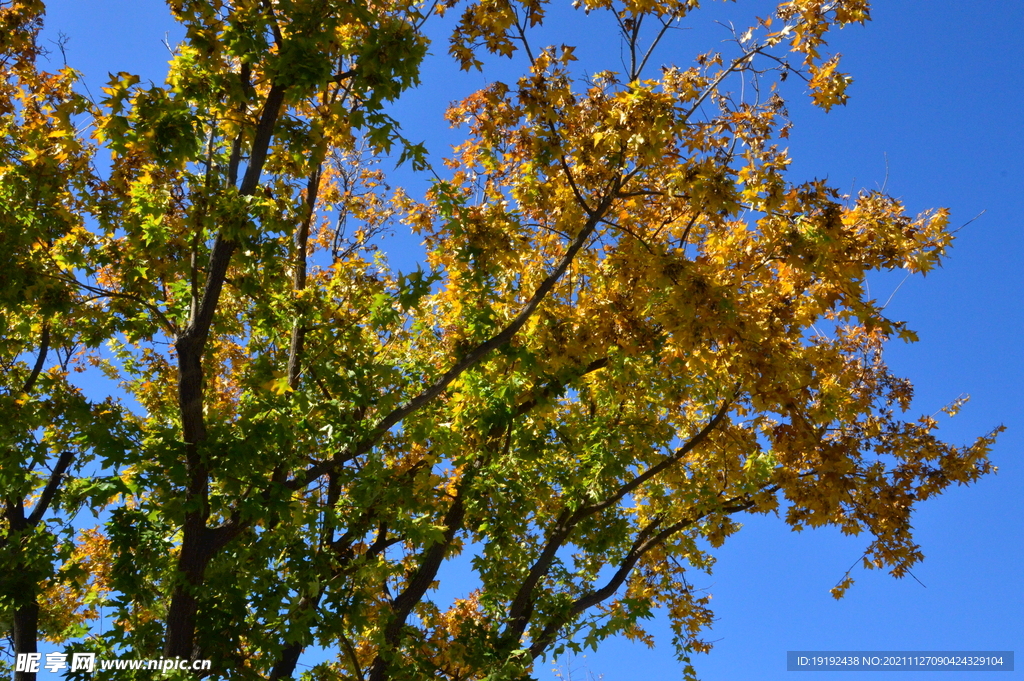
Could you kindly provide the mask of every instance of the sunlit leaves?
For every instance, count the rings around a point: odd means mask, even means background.
[[[433,168],[428,145],[409,142],[384,106],[419,81],[425,8],[404,3],[176,0],[169,5],[187,33],[161,86],[124,72],[111,76],[98,107],[74,93],[75,72],[37,72],[36,5],[0,8],[13,29],[0,45],[13,57],[0,84],[0,267],[4,422],[5,567],[25,577],[3,595],[8,612],[42,603],[44,634],[56,641],[83,634],[99,602],[115,610],[115,626],[87,643],[95,649],[211,656],[223,674],[266,677],[309,644],[335,647],[339,658],[313,671],[315,678],[521,679],[543,654],[597,644],[616,633],[650,643],[642,624],[657,606],[668,609],[680,659],[711,646],[700,637],[713,620],[709,596],[693,586],[692,575],[713,570],[715,550],[740,528],[738,513],[777,513],[795,529],[828,526],[865,538],[864,566],[903,576],[922,555],[909,526],[916,503],[987,474],[994,433],[960,448],[938,440],[935,417],[906,418],[914,392],[881,361],[885,342],[917,336],[869,296],[865,278],[878,269],[925,273],[940,264],[952,242],[945,210],[910,217],[900,202],[877,191],[845,195],[821,180],[795,182],[788,176],[790,128],[781,83],[796,73],[822,109],[846,102],[849,78],[824,50],[829,29],[868,19],[866,2],[793,1],[688,63],[657,68],[640,60],[584,72],[571,43],[532,51],[528,34],[548,18],[545,3],[485,0],[463,6],[450,49],[462,68],[485,68],[490,54],[524,60],[522,75],[462,97],[446,113],[466,138]],[[698,10],[698,2],[577,2],[580,22],[591,12],[612,17],[631,53],[641,51],[641,24],[665,29]],[[479,589],[449,605],[431,600],[444,564],[461,554],[473,566]],[[92,404],[73,387],[73,369],[99,369],[130,397],[133,412],[112,399]],[[33,507],[53,489],[46,512],[108,511],[103,531],[74,537]],[[398,189],[382,154],[392,150],[415,171],[433,171],[422,198]],[[424,263],[398,271],[387,261],[405,228],[423,240]],[[86,116],[112,165],[101,176],[92,168]]]

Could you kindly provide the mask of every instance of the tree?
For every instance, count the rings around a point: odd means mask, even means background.
[[[4,398],[1,559],[6,580],[0,606],[16,652],[33,652],[39,636],[106,656],[209,658],[216,677],[293,678],[302,649],[317,643],[339,651],[307,678],[526,680],[536,659],[621,634],[644,639],[641,621],[657,606],[671,612],[680,658],[709,648],[699,634],[712,621],[707,599],[689,588],[687,571],[711,570],[712,550],[738,529],[738,513],[777,513],[795,529],[825,525],[869,535],[863,564],[902,576],[921,556],[908,523],[916,503],[992,471],[986,457],[994,432],[963,448],[940,442],[933,417],[903,421],[913,390],[881,361],[885,341],[915,336],[864,293],[867,272],[899,268],[924,274],[941,260],[952,240],[945,210],[910,218],[897,200],[875,191],[846,197],[822,181],[789,183],[785,89],[800,80],[818,107],[843,105],[849,78],[823,50],[829,29],[868,20],[867,2],[788,1],[691,65],[654,68],[657,46],[697,3],[580,2],[579,15],[613,19],[625,58],[621,70],[578,74],[572,47],[536,49],[531,40],[548,10],[544,3],[480,0],[464,7],[448,45],[463,68],[488,69],[495,55],[522,58],[528,70],[514,84],[497,81],[449,108],[449,120],[468,132],[444,168],[433,169],[425,147],[406,141],[385,106],[414,84],[427,46],[425,27],[457,3],[173,0],[168,5],[187,30],[163,87],[118,73],[98,104],[74,92],[75,72],[39,70],[42,2],[0,2],[4,34],[0,150]],[[444,563],[470,556],[481,587],[446,610],[430,598]],[[91,366],[119,380],[135,404],[91,403],[74,387],[73,371]],[[381,161],[391,151],[435,180],[422,200],[390,188]],[[385,259],[396,229],[412,229],[427,248],[421,268],[401,275]],[[66,521],[85,508],[102,515],[102,526],[75,537]],[[101,634],[88,629],[100,602],[116,610],[114,627]],[[111,154],[109,170],[93,160],[98,148]]]

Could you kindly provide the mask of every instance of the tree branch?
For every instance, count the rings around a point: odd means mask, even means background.
[[[355,76],[356,72],[355,68],[338,73],[334,75],[330,80],[331,83],[339,84],[344,81],[352,78]]]
[[[35,363],[30,375],[23,386],[21,392],[26,394],[31,392],[43,368],[49,349],[49,326],[45,321],[42,326],[42,331],[39,352]]]
[[[559,280],[598,225],[614,199],[620,184],[616,181],[601,203],[582,228],[552,272],[543,280],[522,310],[517,315],[504,329],[470,351],[433,384],[405,403],[397,407],[384,417],[363,440],[350,450],[329,461],[314,465],[288,483],[288,487],[293,490],[304,487],[317,478],[347,461],[369,451],[388,430],[444,392],[448,386],[463,373],[483,360],[493,351],[509,342],[526,323]]]
[[[735,398],[735,395],[725,401],[718,411],[704,427],[681,447],[660,462],[621,487],[614,494],[603,501],[583,509],[588,515],[602,510],[614,504],[635,490],[641,485],[680,460],[687,454],[703,442],[725,417]]]
[[[567,612],[552,619],[534,641],[529,650],[533,658],[540,656],[553,642],[559,630],[579,615],[615,594],[625,581],[641,558],[654,548],[661,545],[674,535],[714,513],[723,513],[728,515],[751,508],[755,503],[750,500],[702,513],[695,517],[679,521],[665,528],[652,537],[652,533],[661,525],[664,517],[658,517],[639,532],[629,552],[612,577],[602,587],[589,591],[573,601]],[[739,502],[738,497],[729,502]]]
[[[251,196],[258,186],[274,129],[280,114],[287,88],[277,84],[273,84],[268,93],[255,134],[248,165],[239,190],[243,196]]]
[[[311,174],[307,182],[306,195],[304,203],[305,215],[293,237],[293,291],[305,291],[307,275],[307,253],[308,239],[322,176],[322,163]],[[289,387],[293,390],[297,389],[301,372],[302,354],[306,332],[301,318],[297,317],[293,326],[290,344],[287,368]]]
[[[460,483],[456,498],[450,507],[444,518],[445,529],[442,540],[433,544],[426,549],[419,566],[409,579],[405,588],[394,600],[391,606],[392,616],[384,631],[384,641],[381,648],[394,647],[400,640],[402,631],[409,616],[433,582],[457,531],[461,529],[465,513],[465,494],[474,476],[475,470],[471,468]],[[372,664],[368,681],[384,681],[390,663],[380,650]]]
[[[28,524],[32,526],[38,525],[51,503],[56,492],[61,484],[62,478],[74,459],[74,452],[66,450],[61,453],[48,481],[33,511],[28,519]]]
[[[203,356],[231,258],[238,244],[222,230],[217,235],[212,250],[202,297],[197,307],[193,307],[188,326],[178,336],[174,345],[178,355],[178,405],[181,418],[188,478],[186,500],[197,507],[186,514],[182,530],[182,540],[177,569],[185,579],[173,589],[167,616],[164,652],[165,657],[197,658],[203,656],[194,639],[198,602],[193,592],[203,581],[206,567],[217,552],[248,527],[248,523],[233,520],[218,528],[209,528],[209,470],[198,445],[206,439],[204,407]],[[257,188],[273,134],[284,100],[285,88],[274,83],[267,96],[256,131],[247,169],[239,190],[243,196],[252,196]]]
[[[503,636],[507,640],[518,640],[525,631],[531,614],[534,598],[533,592],[542,577],[548,572],[558,551],[576,526],[585,519],[613,505],[644,483],[675,463],[706,439],[724,418],[733,400],[725,401],[720,409],[704,428],[671,455],[621,487],[611,496],[598,503],[583,506],[573,513],[565,509],[557,520],[544,548],[532,566],[526,578],[514,597],[509,610],[509,624]]]
[[[715,92],[724,79],[734,72],[740,70],[742,65],[752,59],[753,55],[761,53],[761,46],[754,46],[737,58],[713,80],[694,102],[690,109],[682,116],[682,121],[688,121],[689,119],[703,103],[711,93]]]
[[[532,396],[517,406],[515,412],[516,417],[524,415],[534,408],[540,400],[553,395],[557,390],[566,388],[567,383],[561,384],[549,384],[544,386]],[[607,366],[608,362],[608,358],[604,357],[595,360],[588,364],[580,374],[576,378],[581,378]]]
[[[658,19],[662,22],[662,27],[658,34],[652,42],[645,54],[642,58],[641,62],[636,71],[635,79],[639,78],[655,49],[660,42],[671,25],[672,20],[676,18],[674,15],[671,19],[666,20],[663,18]]]
[[[534,598],[533,592],[540,580],[548,571],[558,551],[575,526],[579,522],[569,510],[565,508],[556,521],[553,531],[540,555],[531,567],[529,573],[517,592],[509,608],[509,624],[501,637],[507,641],[519,641],[529,623],[533,608]]]

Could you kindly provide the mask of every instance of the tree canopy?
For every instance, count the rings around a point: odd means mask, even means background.
[[[995,432],[960,447],[939,440],[934,416],[907,417],[913,386],[888,370],[881,354],[886,341],[916,337],[865,291],[869,272],[898,269],[924,274],[941,262],[952,241],[945,209],[909,216],[900,201],[875,190],[846,195],[825,182],[788,180],[786,92],[803,90],[823,110],[844,104],[850,77],[827,51],[828,31],[870,19],[865,0],[784,1],[682,64],[662,63],[659,48],[699,5],[696,1],[577,0],[575,22],[612,25],[606,70],[581,71],[568,33],[559,47],[535,44],[552,6],[536,0],[443,0],[432,5],[401,0],[168,0],[184,31],[164,84],[145,83],[128,71],[112,75],[99,102],[85,95],[73,68],[46,71],[39,39],[45,8],[39,0],[0,0],[0,457],[0,623],[16,653],[35,652],[40,638],[105,657],[211,659],[214,678],[291,679],[305,647],[326,646],[338,654],[302,679],[525,681],[536,660],[620,634],[646,640],[643,622],[656,607],[668,610],[686,674],[714,615],[687,575],[706,571],[744,513],[775,514],[795,530],[828,525],[866,537],[862,566],[902,576],[922,557],[909,525],[916,504],[994,470],[986,456]],[[455,27],[434,49],[487,76],[499,57],[524,66],[516,80],[496,81],[450,106],[447,119],[465,136],[442,163],[403,133],[389,106],[415,85],[435,22]],[[470,559],[478,588],[451,604],[434,597],[447,562]],[[125,396],[91,401],[79,389],[78,374],[97,370],[118,381]],[[423,245],[420,268],[403,274],[389,265],[389,252],[409,248],[409,232]],[[410,175],[431,179],[423,197],[397,188]],[[94,628],[101,605],[114,613],[105,631]],[[92,512],[96,528],[75,529]]]

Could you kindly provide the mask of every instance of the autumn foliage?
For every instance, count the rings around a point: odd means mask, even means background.
[[[785,93],[803,91],[823,110],[845,103],[849,79],[825,44],[829,30],[869,19],[864,0],[792,0],[685,64],[660,63],[659,46],[680,24],[706,11],[694,1],[577,0],[575,21],[610,20],[615,27],[607,70],[583,70],[570,44],[540,49],[530,41],[552,8],[536,0],[422,3],[318,0],[169,0],[186,33],[162,86],[125,72],[112,76],[99,102],[82,95],[75,70],[45,71],[39,44],[44,2],[0,0],[0,366],[2,373],[0,440],[0,622],[16,652],[33,652],[40,638],[103,656],[210,658],[217,678],[295,678],[302,649],[318,644],[338,653],[302,679],[527,680],[536,660],[618,634],[649,641],[642,620],[656,607],[670,612],[680,658],[710,648],[700,637],[713,618],[707,596],[689,586],[747,513],[775,514],[795,529],[828,525],[865,537],[863,565],[903,576],[922,556],[909,525],[916,504],[993,470],[986,457],[994,433],[961,448],[938,440],[934,417],[907,418],[913,387],[889,372],[881,356],[887,340],[916,338],[866,293],[865,276],[880,269],[924,274],[940,263],[952,241],[945,210],[909,217],[900,202],[877,191],[845,195],[823,181],[789,182]],[[465,136],[443,162],[406,138],[387,106],[415,84],[435,23],[454,25],[447,48],[463,68],[484,70],[508,55],[524,69],[517,81],[497,81],[451,105],[446,116]],[[479,588],[450,604],[435,596],[450,561],[471,561]],[[89,401],[77,386],[97,370],[118,381],[125,396]],[[425,251],[418,270],[402,274],[387,264],[390,249],[409,249],[410,232]],[[423,197],[394,188],[418,172],[432,179]],[[109,613],[106,629],[94,627],[100,605]]]

